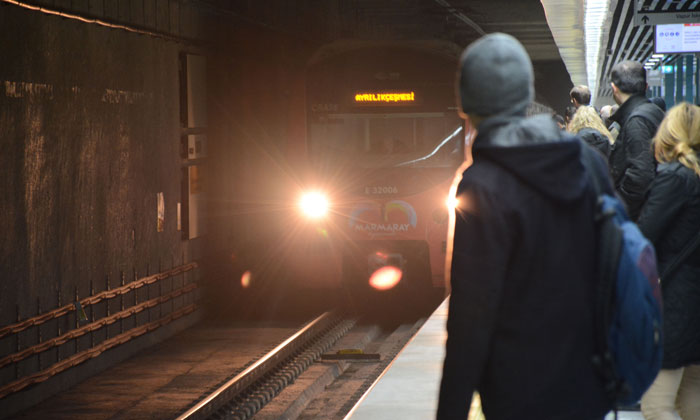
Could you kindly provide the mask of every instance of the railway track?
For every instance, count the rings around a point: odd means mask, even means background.
[[[177,418],[179,420],[217,419],[245,419],[250,418],[302,372],[354,325],[354,321],[341,318],[333,313],[326,312],[307,324],[295,334],[231,379],[227,381],[211,393],[205,396]]]
[[[378,326],[355,327],[356,319],[344,318],[334,313],[326,312],[307,324],[278,346],[202,397],[176,418],[180,420],[209,419],[230,419],[241,420],[253,418],[260,419],[293,418],[342,418],[382,372],[419,328],[423,320],[413,325],[403,325],[390,335],[383,334]],[[327,353],[330,349],[341,346],[365,350],[351,352]]]
[[[282,418],[315,419],[342,418],[419,328],[414,323],[420,314],[395,313],[381,306],[374,314],[363,312],[361,320],[325,313],[304,324],[286,318],[263,321],[239,321],[228,324],[215,321],[203,323],[154,346],[150,349],[85,380],[74,387],[55,395],[28,409],[13,415],[18,419],[50,418],[60,420],[86,420],[95,418],[210,419],[244,419],[269,420]],[[338,354],[341,349],[362,349],[354,352]]]

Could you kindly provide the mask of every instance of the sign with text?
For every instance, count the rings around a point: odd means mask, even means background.
[[[676,53],[691,53],[700,52],[700,23],[686,23],[684,24],[658,25],[655,28],[655,52],[667,54]]]
[[[387,92],[383,91],[362,91],[360,92],[356,92],[353,97],[354,101],[354,104],[369,105],[390,105],[413,104],[417,101],[416,95],[414,91]]]
[[[652,1],[636,0],[634,10],[634,22],[635,26],[672,24],[693,23],[700,23],[700,9],[697,4],[691,7],[694,10],[680,11],[674,11],[660,10],[661,6],[652,7]]]

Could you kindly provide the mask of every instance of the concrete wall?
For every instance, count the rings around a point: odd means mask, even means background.
[[[196,49],[190,44],[108,28],[7,5],[0,5],[0,47],[3,52],[0,61],[0,216],[0,327],[33,316],[107,289],[200,258],[201,239],[183,240],[176,223],[177,203],[181,201],[181,172],[184,164],[181,155],[179,55]],[[45,368],[62,358],[85,349],[121,332],[118,324],[0,370],[0,386]],[[0,339],[0,358],[75,327],[75,318],[68,317]],[[126,328],[148,322],[189,302],[181,300],[166,308],[156,307],[130,320]],[[158,296],[162,289],[154,285],[126,295],[127,304]],[[164,193],[165,221],[162,233],[157,231],[157,194]],[[200,273],[187,273],[166,284],[166,292],[185,280],[190,281]],[[97,318],[106,314],[108,308],[101,303],[86,315]],[[112,303],[112,313],[118,310],[119,302]]]
[[[211,293],[211,311],[223,317],[232,317],[250,298],[241,286],[241,276],[246,270],[253,273],[252,288],[264,289],[260,282],[269,280],[278,286],[284,284],[279,258],[284,249],[284,235],[295,227],[286,220],[294,210],[295,190],[299,185],[299,158],[304,152],[304,72],[307,60],[320,43],[315,41],[295,38],[282,31],[272,31],[244,21],[217,34],[211,62],[211,76],[218,84],[211,87],[208,172],[209,210],[209,233],[207,237],[206,291]]]

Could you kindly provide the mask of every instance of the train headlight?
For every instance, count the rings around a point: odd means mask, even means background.
[[[329,204],[327,197],[322,193],[315,191],[304,193],[301,197],[299,204],[300,209],[303,215],[311,219],[319,219],[324,217],[328,214]]]
[[[459,205],[459,199],[453,195],[449,195],[446,199],[445,204],[449,212],[451,212],[455,210]]]

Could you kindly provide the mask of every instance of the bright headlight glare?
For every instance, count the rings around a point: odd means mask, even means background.
[[[300,200],[299,205],[302,212],[305,216],[312,219],[316,219],[324,217],[327,214],[329,205],[325,195],[316,191],[308,192],[303,194]]]
[[[459,199],[456,197],[452,196],[448,196],[446,199],[445,204],[448,210],[450,211],[454,211],[455,209],[459,204]]]

